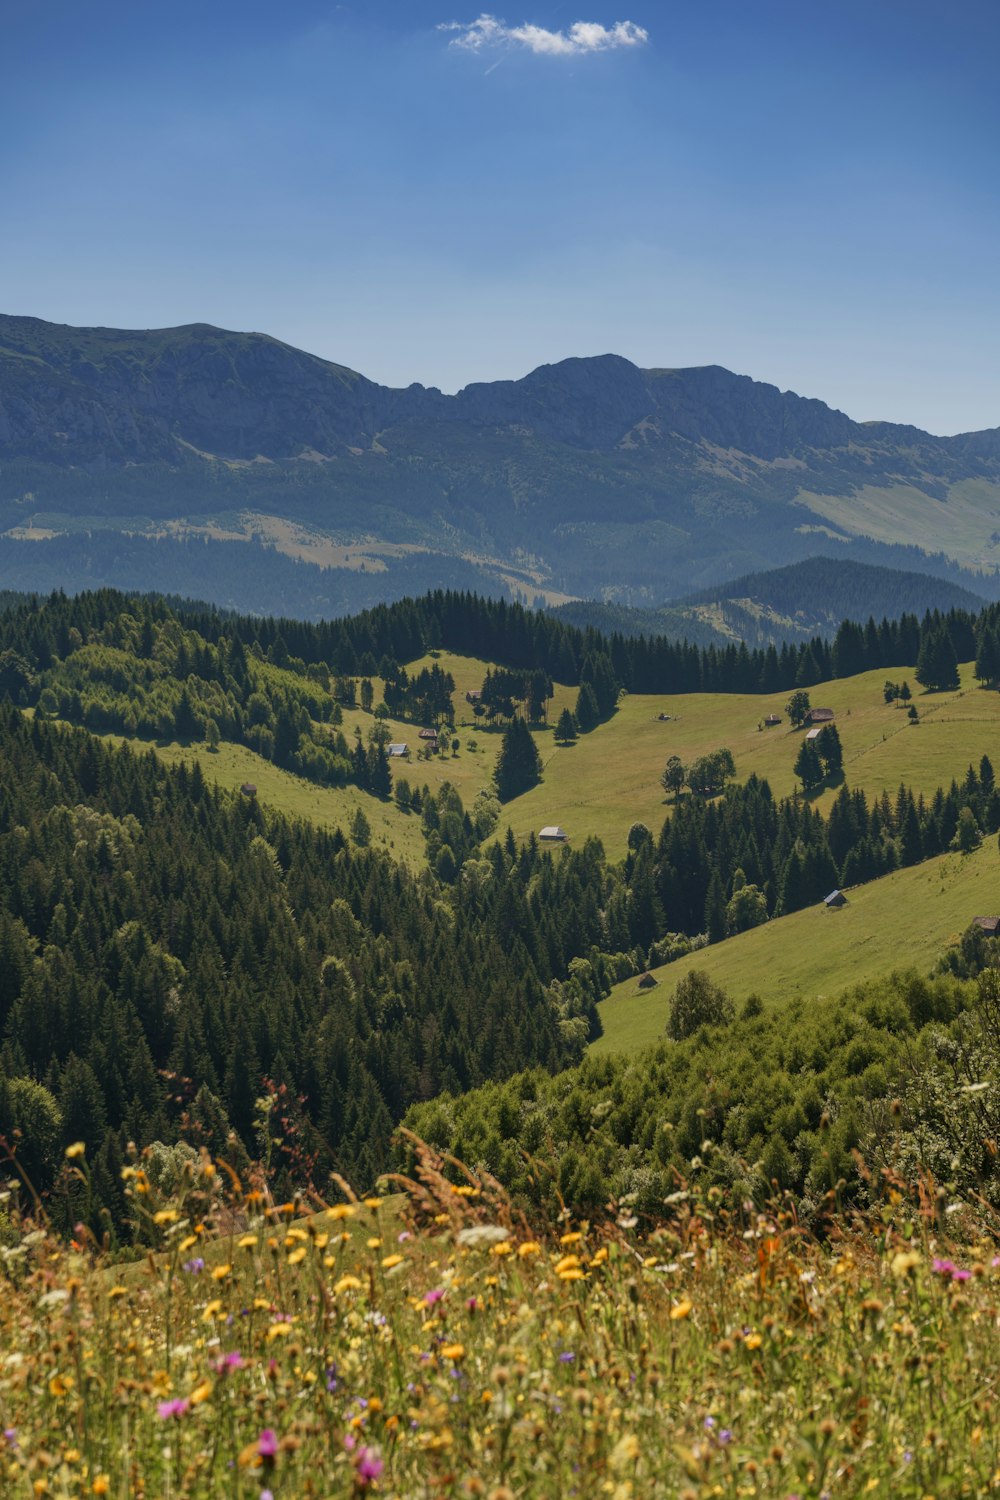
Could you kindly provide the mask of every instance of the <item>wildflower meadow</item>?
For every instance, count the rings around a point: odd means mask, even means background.
[[[169,1199],[156,1191],[139,1156],[124,1172],[136,1226],[149,1247],[142,1257],[117,1262],[81,1228],[71,1242],[53,1235],[10,1186],[0,1296],[0,1495],[154,1497],[486,1496],[491,1497],[647,1496],[936,1497],[986,1494],[999,1485],[996,1357],[1000,1256],[964,1210],[950,1215],[933,1193],[890,1190],[883,1213],[806,1235],[780,1203],[763,1213],[682,1186],[660,1222],[639,1221],[626,1204],[610,1205],[606,1221],[528,1224],[493,1180],[443,1160],[417,1142],[413,1177],[387,1180],[379,1197],[274,1203],[263,1184],[248,1185],[206,1155],[188,1165]],[[86,1153],[71,1146],[64,1172],[78,1191],[87,1191]]]

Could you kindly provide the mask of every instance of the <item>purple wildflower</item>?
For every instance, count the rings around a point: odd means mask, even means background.
[[[191,1274],[199,1274],[205,1269],[205,1260],[201,1257],[194,1257],[183,1263],[183,1270]]]
[[[718,1441],[720,1445],[724,1446],[728,1444],[732,1439],[733,1434],[731,1429],[725,1428],[720,1431],[718,1435]]]
[[[230,1351],[219,1359],[215,1365],[216,1372],[221,1375],[243,1368],[246,1362],[238,1351]]]
[[[331,1394],[337,1390],[338,1386],[338,1378],[337,1365],[333,1364],[327,1368],[326,1375],[326,1389]]]
[[[380,1477],[384,1469],[384,1462],[375,1450],[363,1446],[358,1452],[356,1467],[357,1478],[362,1485],[368,1485]]]
[[[265,1461],[272,1461],[276,1458],[278,1451],[278,1439],[273,1429],[265,1429],[260,1432],[257,1447],[258,1455]]]
[[[571,1351],[562,1351],[559,1356],[560,1363],[569,1364],[575,1362],[575,1353]]]
[[[175,1417],[179,1418],[188,1411],[190,1404],[188,1398],[175,1398],[159,1403],[157,1407],[158,1416],[163,1420],[168,1420]]]

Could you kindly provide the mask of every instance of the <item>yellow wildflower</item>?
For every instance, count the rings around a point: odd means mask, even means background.
[[[397,1253],[384,1257],[381,1263],[384,1270],[390,1270],[399,1265],[404,1261],[404,1256]]]
[[[459,1362],[465,1358],[466,1351],[464,1346],[460,1343],[454,1343],[443,1346],[440,1351],[441,1356],[454,1362]]]
[[[535,1241],[524,1241],[518,1247],[518,1256],[522,1258],[539,1254],[541,1250],[540,1244]]]
[[[291,1266],[298,1264],[305,1259],[307,1252],[306,1247],[300,1245],[288,1254],[287,1259],[287,1264]]]
[[[65,1150],[65,1156],[67,1160],[74,1160],[85,1156],[86,1147],[85,1143],[81,1141],[76,1141],[68,1146]]]
[[[179,1215],[176,1209],[170,1208],[158,1210],[154,1215],[154,1223],[160,1226],[175,1223],[179,1219]]]
[[[189,1399],[192,1405],[200,1404],[209,1398],[212,1392],[212,1385],[210,1381],[205,1381],[196,1388],[191,1394]]]
[[[230,1275],[232,1268],[231,1264],[225,1263],[214,1268],[211,1274],[213,1280],[218,1281],[224,1280]]]
[[[690,1314],[692,1310],[692,1304],[689,1299],[685,1298],[670,1308],[670,1320],[676,1321],[686,1319]]]
[[[339,1295],[345,1291],[361,1289],[362,1283],[359,1278],[350,1274],[341,1277],[335,1285],[334,1290],[335,1294]]]

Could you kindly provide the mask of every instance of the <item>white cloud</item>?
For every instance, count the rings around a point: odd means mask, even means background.
[[[630,21],[620,21],[606,27],[600,23],[576,21],[565,30],[554,31],[529,23],[513,26],[484,12],[472,23],[451,22],[442,24],[438,29],[457,33],[450,42],[451,46],[475,52],[502,46],[521,46],[536,54],[552,56],[579,56],[585,54],[644,45],[648,39],[648,31]]]

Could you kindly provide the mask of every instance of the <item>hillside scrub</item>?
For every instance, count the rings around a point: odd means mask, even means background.
[[[933,1073],[943,1042],[971,1002],[968,987],[948,976],[932,980],[904,973],[808,1004],[798,999],[770,1012],[749,1000],[735,1020],[726,997],[713,991],[704,1007],[696,1004],[705,983],[671,1006],[671,1039],[636,1055],[588,1055],[578,1067],[550,1077],[535,1070],[462,1095],[442,1097],[411,1109],[406,1124],[434,1145],[499,1175],[517,1196],[595,1213],[611,1192],[646,1212],[657,1213],[696,1158],[699,1182],[761,1202],[776,1186],[793,1195],[804,1223],[817,1219],[828,1191],[862,1200],[868,1190],[855,1150],[891,1161],[893,1140],[906,1138],[906,1122],[890,1114],[889,1103],[924,1068]],[[984,1167],[978,1184],[981,1192],[993,1178]],[[908,1119],[918,1110],[915,1093]]]

